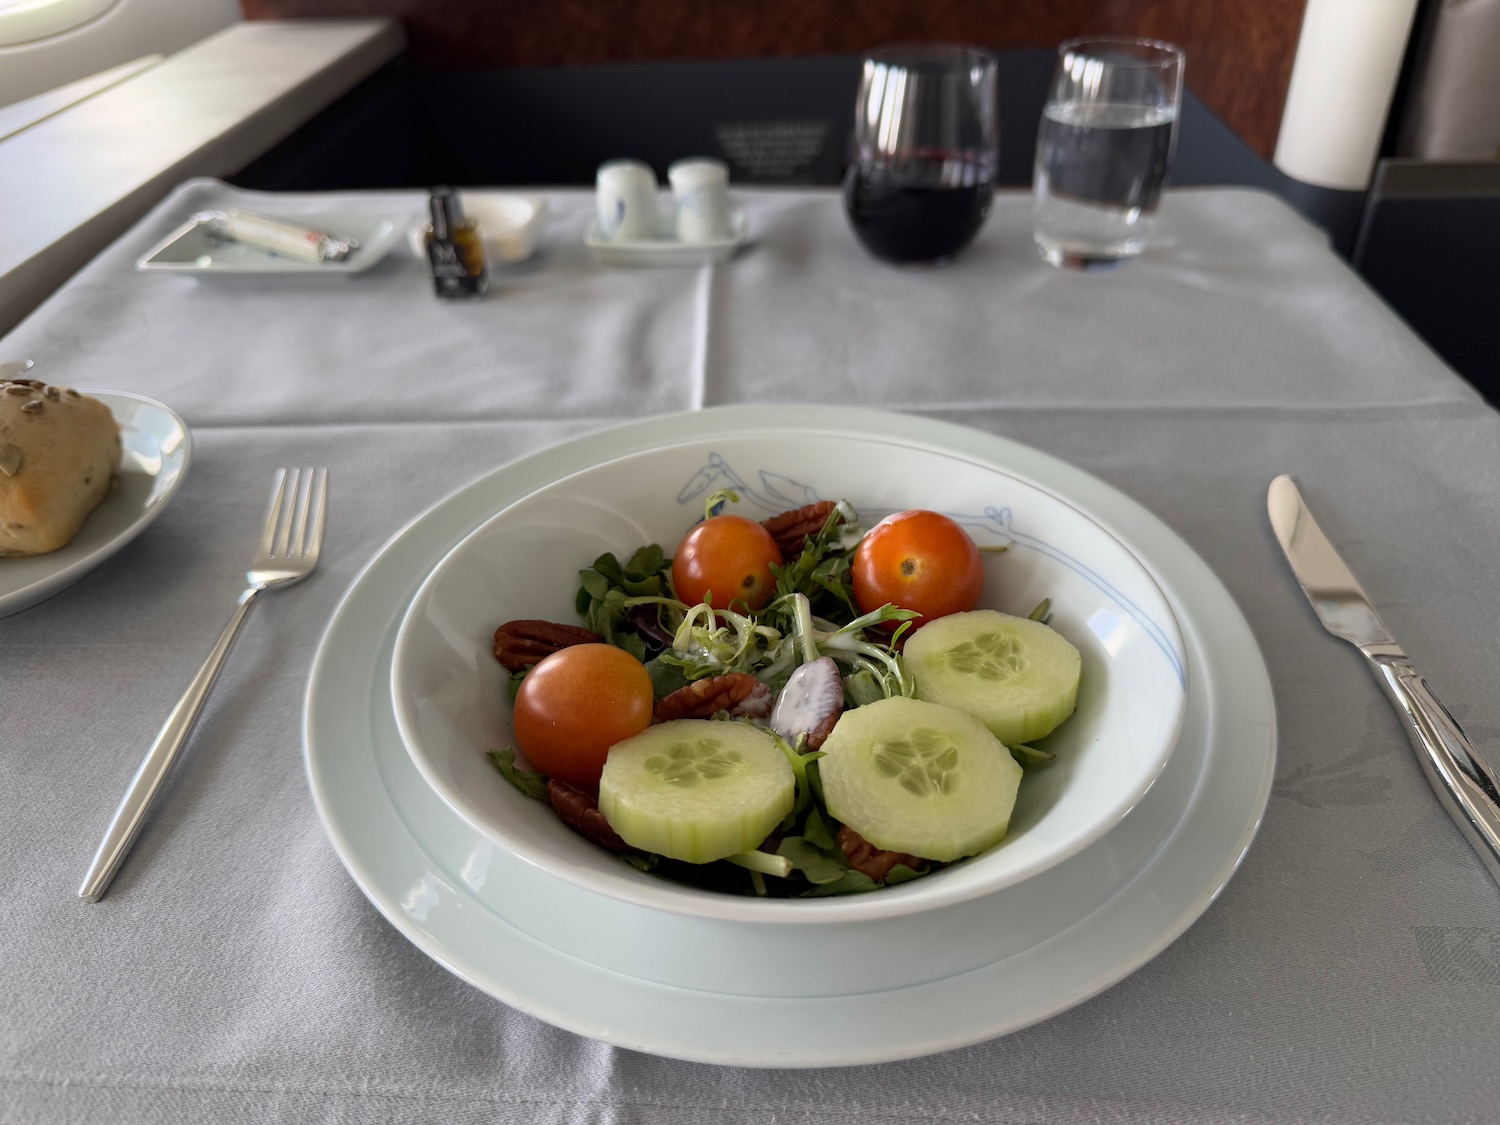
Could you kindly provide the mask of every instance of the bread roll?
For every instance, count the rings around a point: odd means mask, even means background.
[[[28,556],[54,551],[70,542],[94,508],[105,498],[114,483],[121,456],[120,430],[110,410],[101,401],[67,388],[48,386],[36,380],[0,381],[0,556]]]

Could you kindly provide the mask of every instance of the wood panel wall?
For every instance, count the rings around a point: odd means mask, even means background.
[[[1063,39],[1083,34],[1124,33],[1155,36],[1176,42],[1188,52],[1187,81],[1201,99],[1267,159],[1274,147],[1306,0],[241,0],[247,19],[392,15],[405,23],[418,66],[442,69],[584,65],[642,61],[850,54],[896,42],[960,42],[996,49],[1051,47]]]

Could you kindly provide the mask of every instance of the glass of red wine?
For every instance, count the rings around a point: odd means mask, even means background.
[[[970,243],[988,216],[998,160],[998,119],[995,59],[988,53],[968,47],[931,46],[882,49],[864,57],[856,110],[852,160],[842,187],[845,209],[856,236],[872,254],[894,263],[944,263]]]

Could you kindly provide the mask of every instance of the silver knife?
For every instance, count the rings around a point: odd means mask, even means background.
[[[1378,616],[1362,588],[1312,516],[1293,480],[1284,474],[1272,480],[1267,499],[1270,522],[1297,579],[1322,624],[1330,633],[1353,644],[1364,656],[1403,723],[1424,773],[1447,812],[1466,836],[1495,879],[1500,882],[1500,784],[1495,773],[1433,693]]]

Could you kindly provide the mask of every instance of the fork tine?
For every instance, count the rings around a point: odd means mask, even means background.
[[[305,477],[297,498],[297,506],[294,515],[296,526],[296,535],[290,549],[293,556],[302,556],[305,552],[304,547],[310,506],[314,482],[314,470],[309,468],[304,471]]]
[[[324,536],[326,509],[327,511],[329,473],[327,467],[318,469],[318,480],[317,503],[309,547],[309,554],[315,560],[319,556]]]
[[[286,482],[287,473],[286,469],[277,469],[271,502],[266,521],[264,532],[259,545],[259,553],[262,557],[270,555],[274,540]]]
[[[298,498],[300,479],[300,469],[294,468],[289,471],[287,491],[283,502],[277,538],[273,553],[274,557],[286,557],[289,550],[290,533]]]

